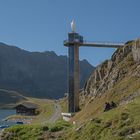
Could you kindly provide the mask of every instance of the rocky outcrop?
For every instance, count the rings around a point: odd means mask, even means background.
[[[135,41],[134,42],[132,48],[132,50],[134,61],[139,62],[140,60],[140,39],[139,39]]]
[[[110,90],[118,83],[128,76],[129,77],[136,78],[140,78],[140,41],[139,39],[135,41],[131,41],[125,44],[122,48],[118,48],[112,56],[110,60],[107,60],[97,67],[93,73],[90,77],[86,84],[83,92],[81,93],[86,97],[90,97],[90,99],[93,98],[99,97],[103,94]],[[83,96],[81,96],[81,99],[83,99]]]

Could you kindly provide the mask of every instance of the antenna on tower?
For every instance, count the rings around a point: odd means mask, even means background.
[[[72,20],[71,25],[72,32],[76,32],[76,25],[74,20]]]

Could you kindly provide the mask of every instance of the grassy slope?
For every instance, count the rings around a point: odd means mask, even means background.
[[[48,139],[46,138],[54,136],[53,137],[55,140],[57,133],[57,132],[61,132],[63,129],[63,133],[60,134],[57,138],[59,140],[111,140],[109,139],[116,140],[129,140],[130,138],[134,140],[139,140],[140,136],[140,134],[136,132],[140,131],[140,96],[139,96],[127,104],[122,105],[118,107],[107,112],[102,112],[96,116],[92,116],[92,119],[87,121],[83,123],[82,127],[80,128],[78,124],[71,126],[71,125],[67,123],[62,121],[58,121],[56,124],[50,125],[32,125],[16,126],[9,128],[3,133],[3,138],[4,136],[6,140],[11,136],[11,140],[19,138],[20,140],[24,140],[28,138],[31,140]],[[47,136],[50,132],[51,134],[52,135]],[[135,134],[133,135],[130,134]]]
[[[84,123],[84,127],[81,127],[81,129],[77,130],[73,127],[73,128],[69,130],[64,138],[64,139],[69,140],[111,140],[109,139],[116,140],[126,140],[131,139],[127,136],[131,136],[132,133],[136,134],[133,136],[132,137],[133,140],[138,140],[140,139],[140,135],[136,133],[136,132],[140,131],[140,96],[139,96],[131,102],[125,105],[120,106],[107,112],[103,112],[98,115],[91,120]]]
[[[68,98],[66,97],[62,99],[61,98],[60,103],[62,112],[68,112]]]
[[[126,77],[115,85],[114,88],[111,89],[105,94],[100,98],[96,98],[96,99],[88,103],[73,119],[76,123],[77,124],[76,128],[70,129],[68,133],[64,139],[71,140],[110,140],[108,139],[117,140],[121,139],[119,140],[130,139],[125,137],[128,135],[132,133],[134,133],[140,130],[140,97],[134,97],[136,98],[132,102],[125,105],[119,106],[117,108],[103,114],[104,104],[107,101],[112,101],[112,100],[118,103],[122,101],[122,99],[124,99],[130,96],[137,91],[140,90],[140,78],[134,77]],[[85,125],[81,130],[76,132],[75,129],[82,125]],[[138,134],[137,134],[132,138],[138,140],[140,139],[140,135]],[[88,121],[92,119],[94,121]]]
[[[32,123],[47,123],[47,120],[51,117],[54,112],[54,102],[52,100],[44,99],[30,98],[29,99],[30,101],[39,105],[41,107],[39,108],[40,114],[36,116]]]
[[[63,130],[68,129],[66,128],[70,127],[70,124],[61,120],[60,120],[55,123],[56,124],[50,125],[21,125],[15,126],[5,129],[5,130],[2,135],[2,140],[42,140],[50,138],[50,137],[59,140],[57,139],[61,139],[61,136],[63,132]],[[59,130],[59,134],[58,132]]]
[[[112,100],[116,102],[117,103],[118,103],[123,99],[129,96],[140,88],[140,83],[139,85],[140,81],[140,77],[139,79],[137,78],[125,77],[127,78],[125,78],[114,86],[114,88],[110,89],[107,93],[102,96],[100,97],[102,98],[97,98],[87,104],[73,119],[74,121],[81,122],[86,122],[84,121],[88,120],[94,116],[96,116],[102,112],[104,107],[105,102],[109,101],[113,101]]]
[[[54,112],[55,108],[54,107],[54,102],[55,101],[46,99],[30,98],[28,97],[26,102],[31,102],[38,105],[39,107],[37,111],[39,112],[39,114],[35,116],[30,116],[14,115],[10,116],[6,119],[14,119],[12,120],[17,119],[21,118],[20,119],[28,118],[28,119],[32,118],[32,119],[31,123],[34,124],[48,123],[47,120],[51,117]]]
[[[133,138],[133,140],[139,140],[139,133],[137,133],[140,129],[140,96],[139,96],[127,104],[119,106],[118,107],[107,112],[102,112],[99,114],[91,117],[92,119],[85,122],[83,124],[84,127],[81,127],[80,129],[76,129],[80,126],[79,125],[70,127],[71,126],[67,123],[62,121],[63,122],[60,121],[55,124],[51,125],[33,125],[15,126],[7,129],[3,135],[3,137],[7,137],[8,140],[10,133],[12,136],[11,140],[12,140],[13,136],[15,139],[18,138],[21,140],[26,140],[24,139],[30,138],[30,140],[40,139],[44,139],[44,137],[48,137],[47,136],[50,131],[51,133],[55,138],[56,132],[60,132],[65,129],[65,133],[61,134],[58,139],[65,140],[110,140],[108,139],[117,140],[129,140],[129,137],[134,137]],[[132,136],[131,135],[132,133],[136,134]]]

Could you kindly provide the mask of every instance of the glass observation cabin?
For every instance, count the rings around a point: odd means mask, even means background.
[[[79,35],[78,33],[72,32],[73,33],[68,33],[68,39],[66,40],[64,40],[64,46],[76,46],[74,45],[79,46],[83,44],[83,36]]]

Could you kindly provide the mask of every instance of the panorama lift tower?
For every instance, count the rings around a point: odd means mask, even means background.
[[[82,36],[77,33],[76,34],[76,29],[74,19],[71,24],[72,33],[68,33],[68,40],[65,40],[63,45],[68,47],[68,63],[69,67],[68,78],[68,95],[69,93],[68,99],[68,103],[69,103],[68,107],[69,113],[73,113],[78,111],[79,109],[79,47],[83,46],[92,47],[99,47],[114,48],[118,48],[123,46],[125,44],[121,43],[102,43],[90,42],[86,42],[83,40],[83,36]]]

